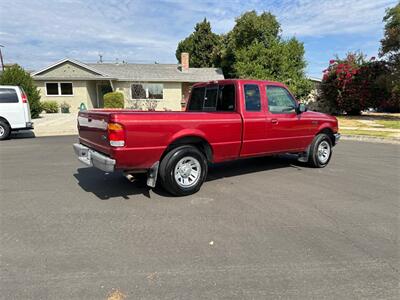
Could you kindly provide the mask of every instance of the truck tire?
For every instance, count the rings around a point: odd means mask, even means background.
[[[328,135],[326,134],[321,133],[321,134],[316,135],[310,147],[309,157],[308,162],[311,167],[318,168],[322,168],[326,166],[329,162],[331,158],[332,154],[332,142]]]
[[[0,140],[3,140],[8,139],[11,133],[11,129],[10,127],[5,121],[1,120],[0,121]]]
[[[207,161],[205,155],[195,147],[187,145],[175,148],[168,152],[161,162],[159,170],[159,174],[162,186],[170,193],[176,196],[183,196],[195,193],[199,190],[206,178],[208,169]]]

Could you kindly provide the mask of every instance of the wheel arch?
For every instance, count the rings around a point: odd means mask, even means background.
[[[333,147],[334,145],[335,147],[335,138],[333,130],[329,127],[326,127],[322,128],[318,131],[317,135],[323,133],[323,134],[327,134],[331,141]]]
[[[168,152],[175,148],[185,145],[190,145],[195,147],[199,149],[206,157],[208,162],[212,162],[213,158],[213,151],[212,147],[208,141],[204,138],[200,136],[196,135],[184,135],[186,136],[182,136],[178,137],[171,142],[169,144],[167,147],[164,151],[160,159],[160,162]]]
[[[0,115],[0,120],[3,121],[9,125],[11,129],[11,126],[7,119],[1,116]]]

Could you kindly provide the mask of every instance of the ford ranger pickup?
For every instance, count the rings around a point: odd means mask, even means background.
[[[78,114],[79,143],[73,145],[76,154],[81,162],[107,172],[122,170],[128,179],[145,174],[149,187],[155,187],[157,179],[167,191],[174,195],[187,195],[197,192],[205,181],[209,164],[251,157],[290,153],[299,154],[299,160],[308,163],[311,167],[322,168],[328,164],[332,155],[332,148],[339,141],[338,122],[335,117],[321,113],[308,111],[306,105],[298,103],[286,86],[278,82],[254,80],[222,80],[195,84],[192,88],[185,112],[148,112],[128,110],[114,110],[106,109],[82,111]]]

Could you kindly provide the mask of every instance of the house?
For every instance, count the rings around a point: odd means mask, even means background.
[[[85,63],[72,59],[67,58],[31,74],[41,94],[41,101],[55,100],[59,103],[66,102],[70,104],[72,112],[77,111],[82,104],[87,108],[103,108],[103,95],[113,90],[124,94],[125,107],[134,109],[181,110],[182,102],[187,96],[191,86],[197,82],[225,79],[222,70],[218,68],[189,68],[189,57],[188,53],[182,53],[182,65],[172,64],[145,64],[117,63]]]

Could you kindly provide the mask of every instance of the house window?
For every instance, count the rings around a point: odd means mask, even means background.
[[[49,95],[59,95],[58,84],[59,83],[46,83],[46,94]]]
[[[146,83],[144,84],[140,83],[136,83],[131,85],[131,99],[134,100],[162,100],[163,98],[163,84],[153,83]]]
[[[71,82],[55,82],[51,83],[46,83],[46,95],[51,96],[72,96],[73,94],[73,86]]]

